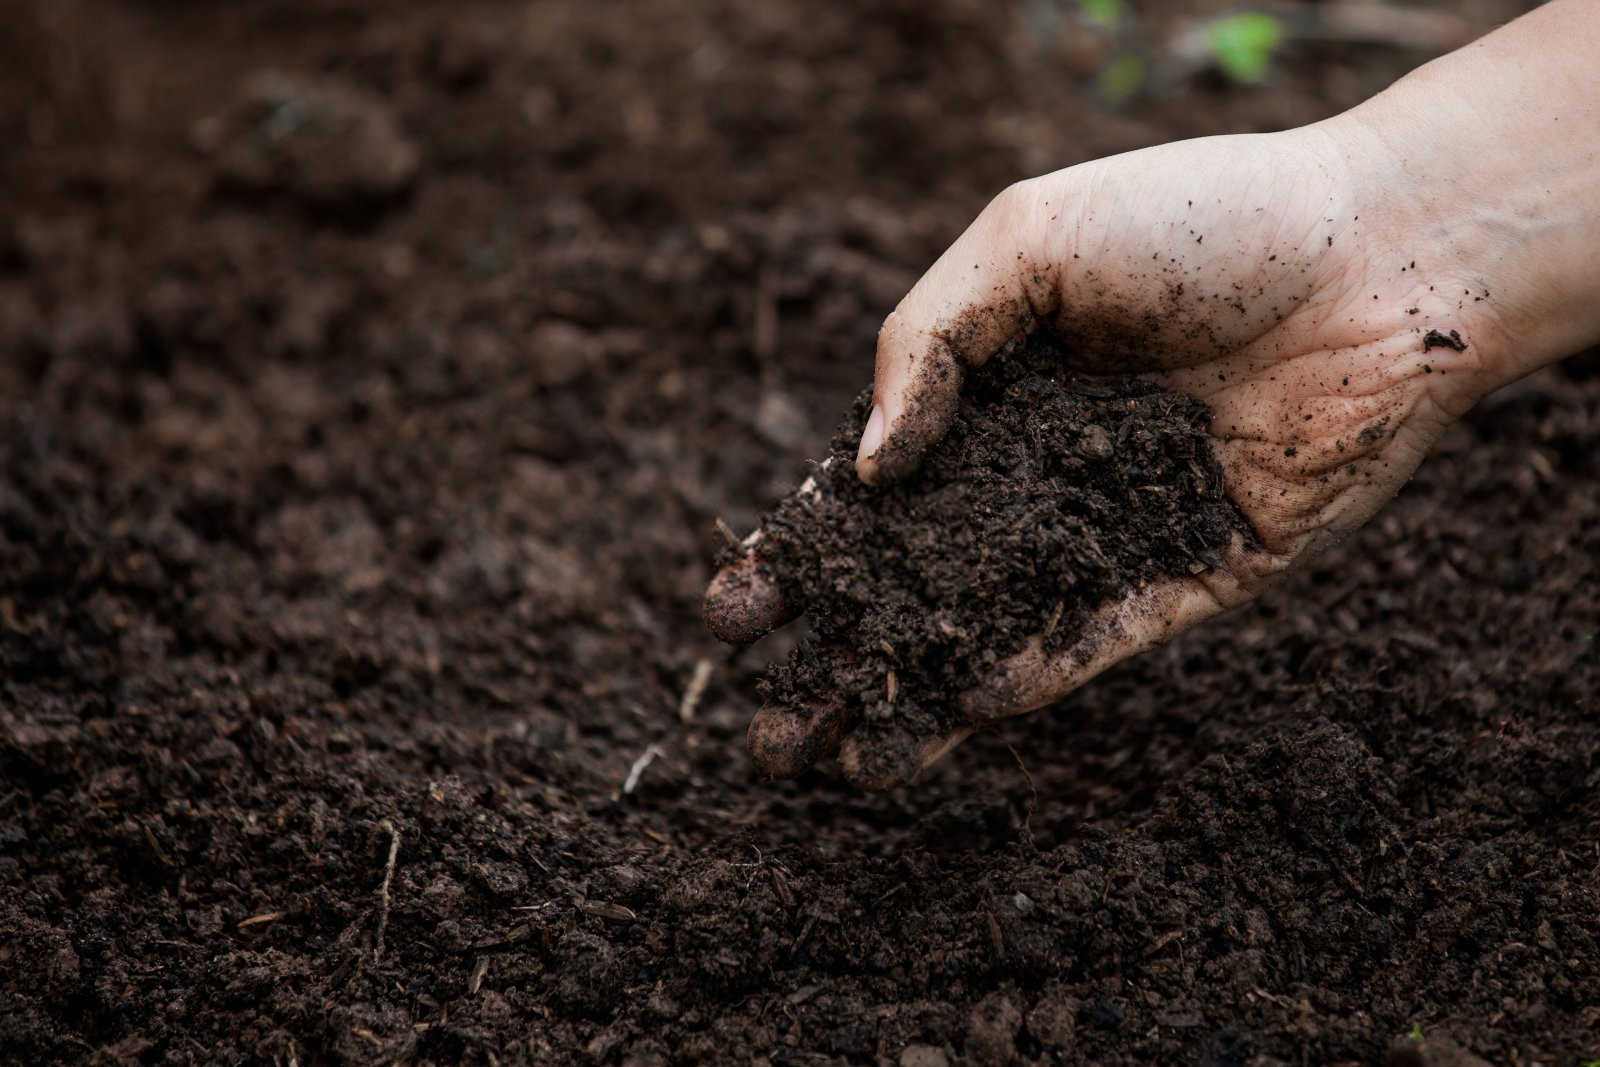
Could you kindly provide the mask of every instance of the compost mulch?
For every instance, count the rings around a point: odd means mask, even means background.
[[[704,632],[698,609],[723,520],[742,531],[794,486],[867,375],[881,317],[993,192],[1018,176],[1171,137],[1305,122],[1355,102],[1418,57],[1344,47],[1296,57],[1265,91],[1197,80],[1183,92],[1108,109],[1080,86],[1085,60],[1050,43],[1028,8],[968,0],[791,5],[730,0],[452,5],[78,0],[17,5],[0,29],[0,814],[0,1060],[12,1062],[543,1063],[1374,1063],[1416,1027],[1401,1062],[1463,1062],[1449,1043],[1494,1063],[1570,1063],[1600,1055],[1600,491],[1600,361],[1583,356],[1494,397],[1449,431],[1414,482],[1364,530],[1262,601],[1107,674],[1054,708],[984,731],[906,789],[859,795],[826,764],[791,782],[763,782],[743,746],[763,667],[799,639],[786,631],[735,654]],[[1154,40],[1170,9],[1142,4]]]

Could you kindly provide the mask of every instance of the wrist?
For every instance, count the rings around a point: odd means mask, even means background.
[[[1414,73],[1364,104],[1322,124],[1346,157],[1361,208],[1362,230],[1377,244],[1365,254],[1415,264],[1421,310],[1439,323],[1450,322],[1471,345],[1462,386],[1466,402],[1600,340],[1600,127],[1600,95],[1594,75],[1599,66],[1586,49],[1600,37],[1600,21],[1586,5],[1558,2]]]

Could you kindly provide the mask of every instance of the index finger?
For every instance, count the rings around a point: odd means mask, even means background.
[[[928,447],[944,435],[956,411],[965,368],[982,364],[1008,341],[1031,330],[1037,320],[1037,308],[1054,289],[1032,248],[1041,193],[1035,181],[1014,184],[995,198],[948,250],[940,257],[887,318],[879,334],[876,355],[874,405],[858,449],[857,474],[870,485],[902,478],[917,466]]]

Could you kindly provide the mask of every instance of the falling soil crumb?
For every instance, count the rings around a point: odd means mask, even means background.
[[[1223,473],[1210,448],[1208,406],[1134,378],[1089,378],[1068,372],[1069,356],[1052,337],[1037,332],[969,375],[953,425],[912,476],[889,487],[870,487],[856,477],[852,460],[871,397],[861,396],[831,441],[830,458],[813,472],[818,492],[785,499],[764,522],[763,555],[789,603],[809,614],[815,635],[770,671],[764,692],[770,702],[799,707],[816,698],[834,698],[862,711],[868,727],[892,723],[920,738],[954,726],[959,695],[980,685],[999,662],[1042,633],[1048,651],[1068,648],[1083,634],[1095,609],[1152,578],[1198,572],[1221,563],[1217,553],[1236,533],[1251,538],[1247,522],[1223,493]]]

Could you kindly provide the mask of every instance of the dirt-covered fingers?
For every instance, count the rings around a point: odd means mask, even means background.
[[[1078,639],[1060,650],[1047,650],[1044,641],[1038,637],[1005,662],[983,684],[958,698],[963,713],[975,723],[1026,713],[1053,702],[1123,660],[1157,646],[1191,626],[1248,598],[1248,594],[1225,572],[1218,570],[1207,576],[1170,579],[1138,589],[1097,611]]]
[[[1010,339],[1031,330],[1039,304],[1053,299],[1054,279],[1041,275],[1034,249],[1040,230],[1036,223],[1040,205],[1037,183],[1027,182],[1011,187],[997,197],[918,282],[885,321],[878,337],[873,409],[860,442],[856,469],[862,480],[871,484],[895,480],[915,469],[927,448],[942,436],[955,413],[966,367],[982,364]]]
[[[708,585],[703,604],[703,617],[710,631],[721,640],[736,645],[747,645],[794,618],[799,610],[784,593],[771,566],[762,558],[759,531],[743,542],[744,555],[720,569]]]
[[[717,638],[734,645],[748,645],[795,618],[801,611],[795,598],[785,593],[769,560],[771,546],[762,530],[758,529],[743,539],[739,546],[743,555],[719,569],[709,583],[702,607],[703,616],[708,627]],[[819,491],[814,477],[808,476],[794,492],[801,499],[818,497]],[[836,461],[831,457],[819,464],[825,472]]]
[[[972,728],[963,726],[944,734],[920,738],[899,726],[891,725],[869,729],[858,729],[843,740],[839,750],[840,764],[847,781],[865,791],[880,791],[911,782],[925,769],[942,757],[972,733]]]
[[[799,709],[769,705],[761,708],[751,722],[748,732],[748,743],[752,756],[762,773],[769,778],[789,778],[798,776],[821,759],[838,751],[842,739],[855,721],[855,715],[843,702],[819,697]]]

